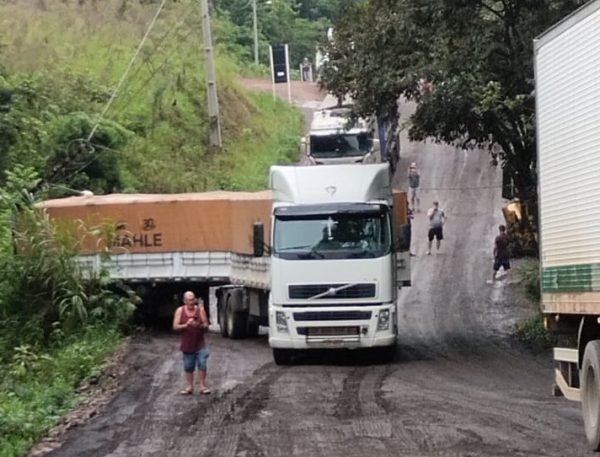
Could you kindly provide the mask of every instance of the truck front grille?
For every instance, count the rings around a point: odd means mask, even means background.
[[[335,284],[316,284],[294,285],[289,285],[288,290],[290,299],[308,299],[323,294],[323,295],[315,299],[346,299],[369,298],[375,297],[376,287],[374,283],[359,283],[343,288],[347,284],[341,283]],[[335,289],[342,288],[339,290]]]
[[[293,315],[295,321],[332,321],[355,320],[367,320],[371,319],[372,311],[315,311],[313,312],[295,312]]]

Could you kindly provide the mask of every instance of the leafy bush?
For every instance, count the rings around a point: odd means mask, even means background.
[[[43,352],[30,346],[21,346],[15,349],[15,353],[11,361],[4,366],[0,366],[0,436],[0,457],[19,457],[48,430],[65,413],[80,401],[81,396],[75,392],[77,386],[85,379],[97,373],[98,367],[107,355],[113,351],[121,340],[119,332],[107,326],[95,326],[83,329],[67,338],[58,346],[51,345],[48,350]]]
[[[117,324],[125,320],[134,308],[128,299],[116,295],[111,291],[108,274],[104,271],[92,271],[82,268],[75,260],[77,243],[71,234],[58,228],[46,213],[34,207],[32,198],[25,189],[36,180],[30,169],[18,169],[15,173],[9,174],[7,187],[0,191],[0,212],[6,220],[8,213],[13,220],[12,243],[4,243],[4,251],[0,258],[0,271],[4,272],[0,280],[0,326],[3,336],[1,341],[4,347],[0,347],[0,360],[7,355],[5,351],[17,346],[46,344],[61,332],[69,334],[88,324]],[[4,238],[11,235],[5,231]]]
[[[554,340],[548,331],[545,329],[542,315],[537,316],[527,320],[517,325],[515,335],[518,339],[533,350],[540,351],[551,348],[554,344]]]
[[[530,299],[537,303],[540,303],[540,278],[539,261],[536,259],[528,258],[518,269],[518,274],[521,278],[522,283],[526,294]]]
[[[29,167],[16,167],[14,171],[7,173],[6,186],[0,189],[0,218],[3,230],[0,234],[0,336],[0,456],[19,456],[67,411],[77,402],[76,388],[84,379],[97,371],[100,363],[115,347],[121,339],[120,324],[127,320],[133,309],[131,301],[111,291],[108,274],[104,271],[94,272],[82,269],[75,260],[76,244],[72,236],[56,227],[46,214],[35,207],[33,197],[27,190],[39,181],[35,172]]]

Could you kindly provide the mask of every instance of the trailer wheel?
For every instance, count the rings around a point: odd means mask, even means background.
[[[246,336],[247,314],[243,312],[235,312],[233,304],[242,298],[242,291],[234,289],[227,297],[226,306],[226,322],[227,332],[230,338],[235,339],[243,338]]]
[[[276,364],[277,365],[289,365],[291,362],[292,354],[292,350],[288,349],[273,348],[273,357]]]
[[[600,340],[592,340],[586,345],[584,353],[581,374],[582,411],[583,415],[584,426],[588,442],[591,447],[594,451],[600,450]]]
[[[227,328],[226,309],[226,302],[224,297],[219,297],[218,306],[218,320],[220,328],[220,332],[222,337],[227,338],[228,336]]]
[[[251,338],[255,338],[258,336],[259,332],[259,325],[256,319],[251,316],[248,316],[247,323],[247,327],[246,331],[247,337]]]

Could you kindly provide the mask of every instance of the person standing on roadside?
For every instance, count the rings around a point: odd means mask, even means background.
[[[420,171],[417,167],[415,162],[412,162],[409,167],[408,174],[408,180],[410,192],[410,201],[412,210],[419,212],[420,210],[420,199],[419,195],[420,177]]]
[[[207,361],[209,354],[205,339],[205,333],[208,328],[208,321],[202,301],[198,305],[198,300],[193,292],[188,291],[183,294],[183,305],[177,308],[173,320],[173,329],[181,333],[180,348],[183,354],[183,363],[186,383],[187,387],[179,393],[183,395],[189,395],[193,393],[194,384],[193,380],[194,372],[197,368],[199,377],[199,388],[201,394],[209,394],[210,390],[207,386],[206,382],[207,368]]]
[[[501,266],[506,274],[510,269],[509,246],[509,241],[508,236],[506,233],[506,227],[503,225],[499,225],[499,232],[495,239],[493,252],[494,258],[493,272],[492,279],[489,283],[494,284],[496,280],[496,276]]]
[[[438,200],[433,202],[433,207],[428,210],[427,214],[430,223],[429,227],[428,236],[428,248],[427,255],[431,255],[432,245],[433,239],[436,238],[436,248],[438,252],[441,244],[441,240],[443,240],[443,226],[447,218],[444,211],[439,208],[439,204]]]

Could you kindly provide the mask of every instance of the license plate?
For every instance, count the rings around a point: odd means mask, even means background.
[[[308,336],[329,336],[352,335],[358,335],[358,327],[312,327],[308,329]]]

